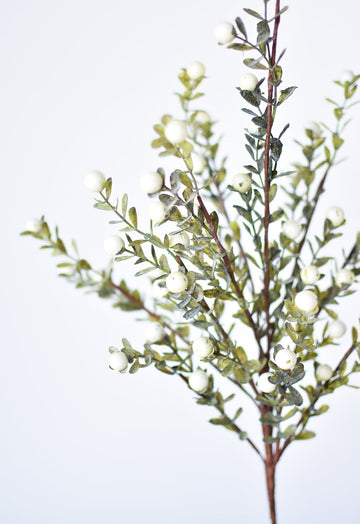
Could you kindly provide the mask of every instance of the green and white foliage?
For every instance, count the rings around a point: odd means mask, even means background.
[[[153,366],[162,372],[179,377],[192,391],[198,404],[215,408],[219,415],[209,421],[236,433],[240,439],[248,442],[272,472],[284,451],[293,441],[312,438],[315,434],[307,428],[309,420],[326,412],[329,407],[322,400],[341,386],[350,385],[352,374],[360,371],[360,345],[356,327],[346,326],[338,317],[339,303],[357,290],[357,277],[360,272],[360,234],[351,246],[335,257],[328,255],[327,245],[341,236],[346,225],[346,216],[341,208],[334,206],[316,220],[323,224],[321,234],[313,234],[312,223],[328,179],[336,169],[360,76],[347,71],[338,82],[338,101],[328,100],[332,115],[327,123],[310,122],[305,129],[305,138],[297,141],[303,160],[294,164],[290,170],[282,171],[283,137],[290,124],[278,129],[276,117],[296,90],[296,86],[284,84],[281,60],[285,51],[277,51],[277,35],[280,19],[287,9],[276,4],[273,14],[269,15],[271,1],[264,0],[264,15],[245,8],[250,24],[255,20],[257,36],[254,42],[248,39],[245,23],[238,17],[233,24],[221,23],[215,30],[217,41],[231,52],[237,51],[244,68],[238,85],[239,101],[248,120],[243,140],[248,160],[239,173],[227,173],[226,158],[221,157],[215,122],[218,118],[201,102],[207,74],[202,63],[196,61],[180,71],[179,109],[176,115],[164,114],[154,127],[155,135],[152,145],[163,156],[173,157],[178,168],[167,174],[162,168],[139,176],[141,186],[150,199],[148,228],[139,227],[136,206],[128,203],[128,195],[112,196],[112,179],[95,170],[85,177],[85,186],[96,194],[95,208],[112,216],[109,223],[118,225],[118,235],[106,238],[104,246],[112,261],[106,269],[98,270],[78,254],[75,242],[67,249],[57,229],[52,233],[44,218],[30,220],[24,233],[40,240],[44,249],[61,258],[59,274],[77,286],[96,293],[124,312],[135,312],[148,320],[150,326],[142,347],[134,347],[124,334],[121,347],[110,347],[110,367],[116,371],[134,373],[144,367]],[[137,289],[130,289],[125,280],[115,281],[112,269],[126,260],[133,261],[136,276],[151,282],[154,296],[145,300]],[[261,425],[265,445],[264,452],[238,420],[242,412],[242,394],[250,398]],[[344,345],[338,364],[332,368],[326,363],[329,347],[336,344]],[[220,389],[225,379],[231,383],[235,393],[225,398]],[[339,341],[346,331],[351,333],[351,342]]]

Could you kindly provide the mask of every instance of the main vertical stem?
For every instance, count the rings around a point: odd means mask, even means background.
[[[275,466],[272,461],[269,463],[266,459],[265,466],[266,480],[268,497],[271,520],[271,524],[276,524],[276,515],[275,492]]]
[[[277,16],[274,22],[274,27],[271,54],[269,50],[269,61],[270,65],[268,77],[268,102],[266,112],[266,132],[264,152],[264,257],[264,300],[266,320],[267,346],[267,356],[269,356],[272,340],[272,332],[270,322],[270,263],[269,240],[270,210],[270,156],[271,140],[273,120],[273,94],[274,90],[273,81],[273,69],[276,63],[276,56],[278,29],[280,21],[280,16]],[[276,524],[275,485],[275,470],[276,464],[274,458],[272,443],[265,443],[265,469],[268,498],[271,520],[271,524]],[[272,436],[272,426],[266,424],[262,424],[264,438]],[[276,0],[275,14],[279,15],[280,9],[280,0]],[[273,408],[263,405],[262,412],[263,416]]]

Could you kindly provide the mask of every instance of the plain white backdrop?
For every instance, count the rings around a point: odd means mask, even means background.
[[[92,208],[92,198],[83,187],[83,175],[94,167],[113,177],[115,193],[128,192],[139,209],[148,203],[138,186],[139,175],[163,164],[149,145],[154,136],[152,126],[163,113],[179,114],[174,92],[180,88],[176,74],[194,60],[202,60],[207,67],[206,96],[199,104],[219,120],[218,132],[224,134],[223,153],[229,155],[229,171],[239,170],[246,157],[242,150],[242,130],[247,121],[235,86],[244,70],[241,54],[218,47],[213,37],[213,27],[222,20],[232,21],[246,7],[261,9],[262,2],[187,0],[172,2],[162,0],[127,2],[116,0],[3,0],[0,19],[1,89],[1,266],[2,310],[1,349],[0,520],[5,524],[136,524],[225,523],[262,524],[268,520],[262,466],[251,449],[231,434],[206,422],[215,413],[194,403],[193,395],[183,384],[150,368],[133,376],[116,374],[107,368],[108,345],[118,345],[124,335],[141,345],[143,325],[135,323],[135,317],[112,310],[109,303],[75,290],[56,276],[55,262],[47,252],[39,252],[37,242],[18,236],[28,217],[45,215],[52,226],[59,223],[63,239],[77,238],[81,253],[99,268],[108,262],[102,248],[103,237],[116,231],[107,224],[108,215]],[[319,433],[316,439],[291,445],[279,468],[278,484],[279,524],[358,522],[358,479],[359,391],[344,389],[331,399],[331,411],[310,426]],[[324,102],[325,96],[337,96],[332,83],[345,68],[359,72],[357,0],[289,0],[290,8],[280,25],[280,47],[286,47],[284,84],[300,87],[279,117],[281,123],[292,122],[285,140],[284,162],[300,158],[292,138],[301,135],[305,120],[329,120],[330,107]],[[357,159],[360,121],[357,109],[347,131],[346,160],[334,173],[318,217],[330,204],[343,206],[347,219],[343,243],[349,247],[359,226],[359,169]],[[359,298],[351,298],[341,312],[348,323],[357,322]],[[343,348],[335,349],[329,359],[337,360]],[[242,419],[253,431],[250,415]],[[343,350],[350,343],[346,335]]]

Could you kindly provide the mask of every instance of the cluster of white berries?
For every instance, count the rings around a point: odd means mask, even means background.
[[[297,309],[302,313],[306,315],[311,315],[317,312],[318,306],[318,297],[313,291],[309,290],[303,290],[296,294],[294,298],[294,302]]]
[[[239,173],[234,175],[232,182],[232,187],[237,191],[241,193],[246,193],[250,189],[252,181],[251,177],[248,174],[244,173]]]
[[[180,271],[173,271],[167,276],[166,281],[166,286],[168,291],[175,294],[182,293],[187,289],[188,285],[188,279],[186,275],[182,272]]]
[[[276,365],[282,370],[290,370],[296,365],[297,361],[297,357],[294,351],[287,348],[282,348],[277,351],[274,360]],[[270,382],[269,378],[272,376],[272,372],[267,372],[260,375],[258,379],[257,384],[260,390],[265,393],[272,393],[276,389],[276,385]]]
[[[128,359],[125,353],[124,353],[120,351],[112,351],[110,356],[109,359],[109,366],[112,370],[117,371],[125,371],[128,365]]]

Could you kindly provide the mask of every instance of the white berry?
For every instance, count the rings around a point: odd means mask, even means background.
[[[197,174],[201,174],[206,168],[207,167],[207,163],[204,157],[200,156],[196,154],[192,154],[193,170],[192,168],[193,173]]]
[[[190,388],[199,393],[201,393],[205,392],[208,387],[209,383],[209,378],[206,372],[200,369],[197,369],[189,375],[188,381]]]
[[[292,369],[295,365],[297,361],[297,359],[296,355],[292,350],[288,349],[280,349],[276,354],[276,355],[274,359],[276,364],[279,368],[283,370],[287,370]]]
[[[200,125],[203,125],[207,124],[211,122],[211,118],[209,114],[205,111],[199,110],[201,111],[197,111],[194,118],[194,122]]]
[[[67,266],[59,268],[59,273],[62,275],[71,276],[73,275],[75,270],[73,265],[69,266]]]
[[[185,291],[188,286],[188,279],[186,275],[180,271],[173,271],[167,276],[166,281],[166,286],[169,292],[177,294],[177,293],[181,293]]]
[[[282,229],[283,234],[287,237],[292,240],[294,240],[300,235],[301,231],[301,224],[297,221],[293,219],[290,219],[283,224]]]
[[[343,224],[345,217],[344,212],[342,208],[335,206],[329,207],[326,213],[326,217],[331,223],[333,227],[337,227]]]
[[[150,203],[148,210],[148,214],[150,218],[155,224],[159,224],[165,220],[166,216],[166,205],[162,202],[159,200],[155,200]]]
[[[28,219],[25,225],[25,230],[33,233],[38,234],[42,231],[42,222],[40,219],[34,218]]]
[[[146,327],[145,334],[146,341],[151,344],[151,343],[155,343],[161,341],[164,337],[164,329],[162,325],[158,323],[151,323]]]
[[[190,240],[189,236],[184,230],[180,232],[170,236],[170,247],[172,247],[178,244],[182,245],[186,248],[188,248],[190,244]]]
[[[250,73],[245,73],[245,74],[241,76],[239,82],[239,86],[242,91],[253,91],[258,83],[258,79],[254,74]]]
[[[174,144],[178,144],[186,140],[187,136],[187,130],[186,123],[181,120],[177,120],[173,119],[165,127],[164,132],[166,139],[170,142]]]
[[[106,183],[106,179],[105,175],[101,172],[96,170],[92,170],[85,175],[84,180],[84,184],[87,189],[92,192],[101,192],[104,187]]]
[[[160,173],[156,172],[146,172],[140,179],[140,186],[142,190],[148,194],[154,194],[158,192],[162,189],[164,181],[163,177]]]
[[[188,66],[186,70],[187,74],[191,80],[196,80],[194,81],[201,79],[205,74],[205,67],[201,62],[197,61],[195,61]]]
[[[214,30],[214,34],[216,39],[219,44],[226,44],[232,42],[235,36],[235,32],[234,28],[232,24],[228,22],[222,22],[217,25]]]
[[[318,137],[321,136],[321,126],[316,122],[312,121],[308,121],[305,125],[305,129],[311,131],[314,137]]]
[[[261,134],[262,133],[262,129],[252,121],[250,121],[247,128],[248,132],[253,135],[257,135],[257,136]]]
[[[319,280],[320,276],[320,272],[318,268],[314,265],[309,265],[303,268],[302,268],[300,273],[301,279],[304,284],[310,285],[314,284]]]
[[[246,192],[250,189],[252,181],[251,177],[248,174],[244,173],[239,173],[233,176],[232,185],[235,190],[241,193],[245,193]]]
[[[318,305],[318,300],[317,295],[313,292],[309,290],[303,290],[296,294],[294,301],[295,305],[301,312],[305,314],[310,315],[316,312]]]
[[[346,331],[346,327],[345,323],[340,320],[335,320],[329,324],[327,331],[327,335],[332,338],[340,338],[344,335]]]
[[[116,235],[113,235],[106,238],[105,237],[104,244],[104,248],[105,252],[111,256],[114,256],[118,254],[124,247],[124,242],[120,236]]]
[[[333,372],[332,368],[329,365],[325,364],[321,364],[317,367],[315,375],[317,380],[317,381],[322,382],[320,381],[325,381],[329,380],[332,376]]]
[[[268,378],[273,374],[269,372],[265,372],[258,377],[257,384],[258,388],[264,393],[271,393],[276,389],[276,385],[271,383]]]
[[[343,268],[336,272],[335,279],[336,284],[338,287],[342,287],[344,285],[351,285],[355,280],[355,276],[353,272],[353,271]]]
[[[352,83],[354,79],[354,74],[352,71],[348,70],[345,71],[344,70],[340,77],[340,81],[343,85],[344,84],[347,82]]]
[[[123,371],[127,368],[128,362],[127,356],[122,352],[118,351],[111,354],[109,358],[109,367],[115,371]]]
[[[192,347],[193,351],[198,357],[203,358],[210,357],[208,356],[212,355],[215,349],[215,345],[213,341],[213,340],[208,337],[201,336],[193,341],[192,343]]]

